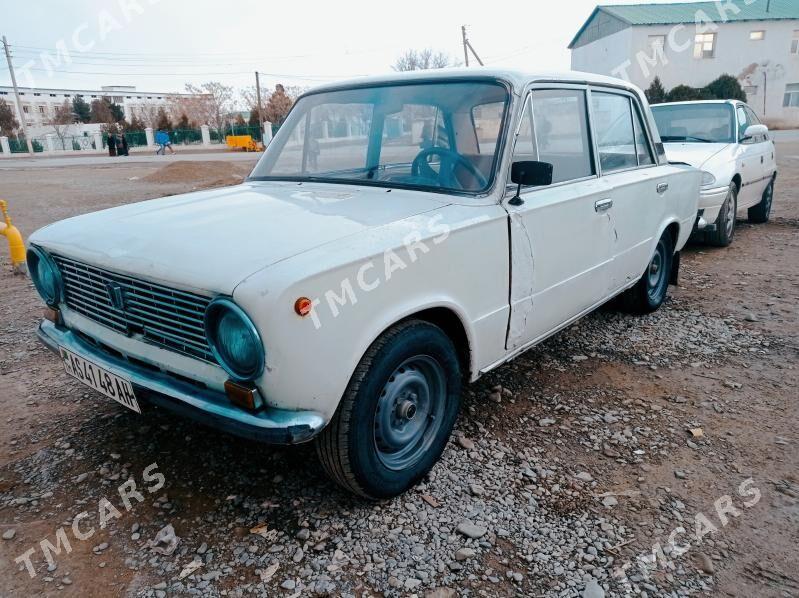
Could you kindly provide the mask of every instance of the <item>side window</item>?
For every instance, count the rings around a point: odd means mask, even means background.
[[[586,92],[581,90],[535,90],[531,93],[532,101],[532,127],[534,144],[538,154],[538,160],[553,164],[553,183],[568,181],[589,177],[595,174],[588,128]]]
[[[639,108],[635,105],[633,110],[634,118],[635,140],[639,166],[645,166],[654,164],[654,160],[651,154],[646,132]]]
[[[630,99],[626,96],[601,92],[593,92],[592,96],[594,121],[600,162],[603,172],[613,172],[638,167],[638,162]]]
[[[512,161],[529,161],[538,160],[538,156],[536,150],[533,135],[532,106],[530,99],[528,98],[524,106],[519,130],[516,137]]]
[[[748,116],[745,110],[742,106],[737,107],[738,123],[738,140],[742,139],[746,130],[751,123],[749,121]]]

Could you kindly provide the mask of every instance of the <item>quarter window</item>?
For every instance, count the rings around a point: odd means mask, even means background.
[[[611,172],[638,167],[638,160],[630,100],[627,96],[593,91],[592,96],[595,130],[601,167],[603,172]]]
[[[586,92],[581,90],[535,90],[531,93],[532,101],[532,123],[533,141],[539,160],[553,164],[553,183],[557,183],[589,177],[595,174],[589,137],[586,100]]]
[[[695,38],[694,53],[694,59],[710,59],[714,58],[715,53],[716,33],[704,33],[702,34],[696,34]]]

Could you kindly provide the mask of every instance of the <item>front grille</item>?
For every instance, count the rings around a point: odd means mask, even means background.
[[[215,362],[207,342],[203,325],[204,313],[211,299],[198,295],[111,272],[59,256],[52,256],[61,272],[65,293],[64,301],[69,308],[96,322],[119,332],[129,335],[139,334],[147,341],[182,354],[210,362]],[[108,285],[121,289],[122,307],[114,307]]]

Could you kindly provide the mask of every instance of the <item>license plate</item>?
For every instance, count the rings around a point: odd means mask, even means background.
[[[136,412],[142,413],[130,382],[67,350],[60,346],[60,352],[64,365],[66,373],[82,382],[97,391]]]

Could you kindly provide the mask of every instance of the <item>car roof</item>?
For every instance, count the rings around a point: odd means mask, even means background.
[[[659,106],[691,105],[710,104],[715,104],[746,105],[745,103],[739,100],[697,100],[695,101],[669,102],[657,104],[653,104],[651,108],[655,108]]]
[[[638,94],[642,92],[634,85],[621,79],[595,74],[576,71],[557,72],[528,72],[516,70],[482,67],[435,69],[407,72],[397,72],[380,75],[356,78],[329,83],[310,89],[309,93],[338,89],[420,81],[451,81],[481,79],[493,79],[510,83],[516,93],[520,93],[528,84],[538,82],[552,82],[582,84],[590,84],[620,87]]]

